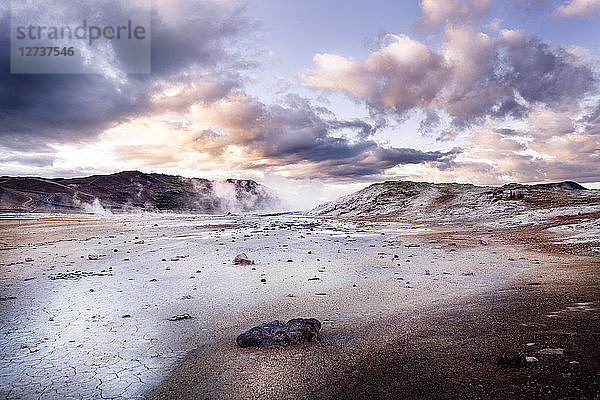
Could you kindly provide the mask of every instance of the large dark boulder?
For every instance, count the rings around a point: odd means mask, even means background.
[[[241,347],[256,347],[263,348],[275,346],[285,346],[298,344],[306,342],[310,342],[314,339],[319,339],[319,331],[321,327],[321,323],[317,319],[311,318],[307,319],[301,318],[297,318],[284,323],[277,320],[261,324],[239,335],[236,340],[237,344]]]

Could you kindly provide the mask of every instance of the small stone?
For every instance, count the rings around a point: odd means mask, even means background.
[[[89,254],[88,257],[89,260],[98,260],[99,258],[99,256],[95,254]]]
[[[262,283],[266,283],[266,279],[265,278],[261,278],[263,279],[260,279],[261,284]]]
[[[129,314],[126,314],[122,315],[122,318],[131,318],[131,315]]]
[[[233,260],[233,264],[236,265],[250,265],[254,264],[254,260],[249,259],[247,255],[245,253],[241,253],[237,255],[236,255],[234,259]]]
[[[526,362],[529,363],[538,362],[539,360],[535,357],[531,356],[527,356],[525,359]]]
[[[478,243],[482,245],[486,245],[488,244],[487,241],[483,240],[484,239],[480,239],[479,238]]]
[[[192,318],[190,314],[185,313],[185,314],[176,315],[168,318],[169,321],[177,321],[186,319],[190,319]]]
[[[30,257],[26,257],[25,260],[25,262],[33,262],[34,260],[34,259]]]

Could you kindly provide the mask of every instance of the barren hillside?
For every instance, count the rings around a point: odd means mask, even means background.
[[[600,190],[589,190],[574,182],[567,182],[539,185],[508,184],[500,187],[482,187],[465,184],[438,184],[404,181],[388,181],[382,183],[378,183],[329,203],[322,204],[310,211],[310,215],[348,219],[388,221],[404,221],[410,224],[423,224],[451,229],[492,230],[518,228],[525,228],[546,234],[560,234],[560,242],[571,244],[596,243],[600,234]]]
[[[18,211],[91,211],[99,209],[132,210],[136,209],[186,211],[208,213],[243,212],[272,209],[278,205],[278,199],[271,190],[251,180],[242,180],[230,179],[221,182],[197,178],[189,178],[160,174],[147,174],[136,171],[127,171],[109,175],[98,175],[81,178],[63,179],[47,179],[36,177],[0,177],[0,209]]]

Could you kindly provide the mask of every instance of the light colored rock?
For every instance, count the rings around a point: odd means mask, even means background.
[[[556,349],[549,348],[545,348],[543,349],[538,351],[538,354],[545,355],[563,355],[564,353],[564,349],[560,348],[554,348]]]
[[[247,255],[244,253],[240,253],[234,258],[233,263],[236,265],[250,265],[254,264],[254,260],[249,259]]]

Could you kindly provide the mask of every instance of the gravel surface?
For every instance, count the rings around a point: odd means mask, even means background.
[[[127,215],[113,216],[18,215],[0,214],[0,248],[3,254],[0,270],[0,397],[11,398],[257,398],[365,398],[432,397],[471,397],[531,393],[544,397],[547,385],[554,393],[592,395],[598,380],[597,350],[591,344],[598,327],[597,258],[537,252],[493,237],[481,244],[482,233],[466,233],[458,237],[426,227],[395,223],[340,222],[292,215],[268,216]],[[320,342],[280,349],[239,349],[234,341],[238,334],[265,321],[315,317],[323,323]],[[518,371],[500,369],[492,362],[496,353],[506,348],[539,358],[540,362]],[[242,251],[255,261],[254,265],[233,265],[232,259]],[[535,353],[545,347],[565,348],[564,356],[548,356]]]

